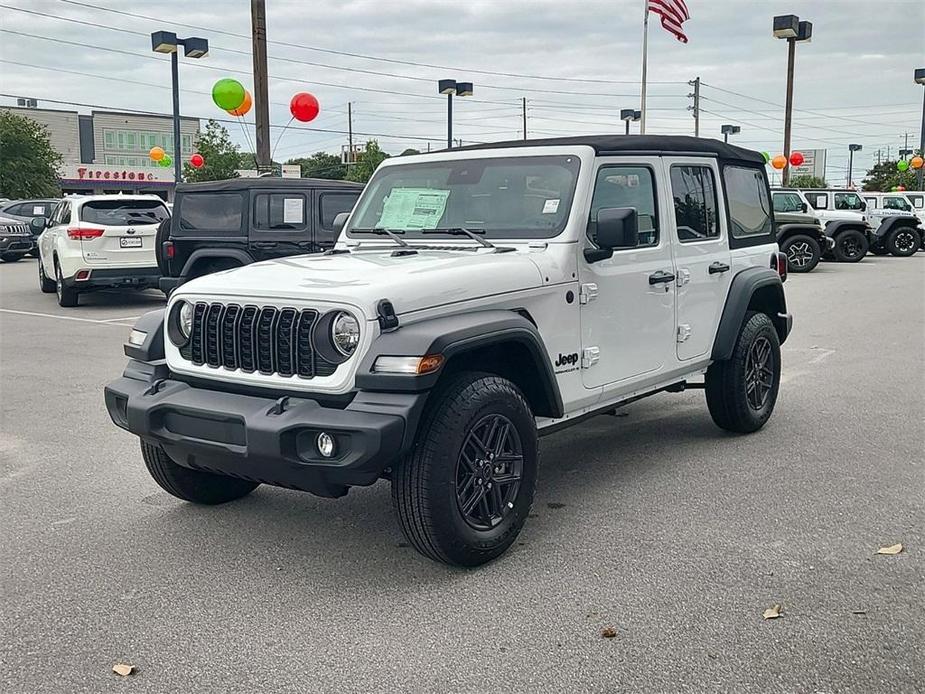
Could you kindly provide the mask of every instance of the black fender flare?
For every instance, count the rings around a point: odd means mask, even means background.
[[[906,227],[911,228],[919,234],[921,240],[922,230],[919,225],[919,221],[916,217],[895,215],[886,217],[878,228],[876,232],[877,237],[883,239],[897,228]]]
[[[207,248],[194,250],[187,260],[179,276],[181,279],[187,279],[191,271],[196,264],[203,260],[210,260],[232,259],[238,261],[243,265],[254,263],[254,258],[244,251],[237,249],[211,249]]]
[[[808,236],[819,241],[824,234],[821,229],[817,226],[809,224],[795,223],[780,224],[777,229],[777,237],[778,243],[787,239],[787,237],[798,234]]]
[[[144,362],[151,362],[165,359],[164,338],[164,319],[166,309],[158,309],[144,314],[137,319],[132,329],[133,332],[137,331],[146,334],[140,345],[135,345],[128,342],[124,343],[124,352],[127,357],[134,360]]]
[[[752,267],[741,271],[733,277],[715,339],[711,358],[715,361],[723,361],[731,358],[740,330],[753,299],[760,291],[761,309],[768,314],[774,324],[781,344],[785,342],[792,324],[792,318],[787,311],[783,286],[780,276],[771,268]]]
[[[456,357],[480,348],[507,343],[516,344],[525,350],[530,360],[524,367],[531,369],[543,405],[538,409],[544,416],[561,417],[565,412],[555,375],[544,342],[535,325],[520,313],[507,310],[486,310],[430,319],[400,327],[393,331],[381,334],[373,343],[359,366],[356,377],[356,386],[360,391],[411,392],[428,391],[436,385],[441,375]],[[434,373],[422,375],[411,375],[374,373],[373,368],[376,358],[383,355],[396,356],[421,356],[441,353],[445,359],[443,366]]]
[[[834,238],[843,231],[852,230],[857,231],[866,237],[870,230],[868,226],[861,222],[850,220],[831,220],[825,226],[825,232],[827,236]]]

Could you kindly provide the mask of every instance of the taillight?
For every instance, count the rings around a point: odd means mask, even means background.
[[[776,252],[771,258],[770,267],[778,273],[782,282],[786,281],[788,274],[787,256],[782,252]]]
[[[175,256],[175,249],[174,245],[171,241],[163,242],[163,248],[164,254],[167,259],[173,259]]]
[[[104,228],[82,227],[71,227],[67,229],[67,236],[73,240],[87,240],[101,237],[104,233]]]

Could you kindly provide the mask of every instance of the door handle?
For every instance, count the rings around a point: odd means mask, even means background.
[[[650,285],[673,282],[676,278],[674,274],[661,270],[649,275],[648,280]]]
[[[722,273],[727,271],[731,268],[728,264],[720,262],[714,262],[709,266],[708,270],[709,274],[713,274]]]
[[[254,248],[263,249],[269,249],[274,248],[278,246],[278,242],[253,242],[252,245]]]

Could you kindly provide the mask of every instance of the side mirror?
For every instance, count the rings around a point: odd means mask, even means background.
[[[33,234],[37,235],[43,232],[47,225],[47,221],[44,217],[38,216],[40,217],[34,217],[30,220],[29,225],[30,229]]]
[[[343,229],[350,214],[349,212],[341,212],[336,215],[333,221],[333,233],[335,236],[339,236]]]
[[[638,246],[638,220],[636,208],[602,208],[597,212],[596,231],[596,242],[599,248],[591,248],[585,249],[584,254],[587,261],[592,263],[611,257],[614,250],[630,249]]]
[[[861,201],[860,206],[861,211],[866,211],[867,209],[867,203],[863,201]]]
[[[808,211],[808,206],[806,202],[802,202],[801,205],[801,210],[803,213],[807,213]]]

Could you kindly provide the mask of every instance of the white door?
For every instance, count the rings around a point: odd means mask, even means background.
[[[56,208],[48,223],[48,227],[44,230],[39,239],[40,249],[40,258],[45,273],[48,278],[55,278],[54,253],[56,246],[56,240],[59,234],[66,233],[66,227],[70,220],[71,212],[71,203],[67,201],[61,201]]]
[[[160,222],[169,216],[166,206],[159,200],[110,197],[85,201],[79,208],[79,222],[75,225],[80,230],[73,233],[79,238],[84,260],[90,265],[104,265],[116,267],[156,267],[155,244],[157,228]]]
[[[579,365],[585,360],[582,376],[586,389],[650,378],[674,366],[675,298],[670,236],[665,225],[666,208],[659,209],[656,196],[658,173],[661,169],[660,159],[654,157],[622,158],[610,165],[605,158],[598,168],[588,224],[588,237],[593,244],[595,238],[597,213],[602,208],[636,208],[640,235],[638,248],[614,251],[611,258],[591,263],[580,257],[582,354],[578,356]]]
[[[668,225],[677,241],[674,252],[677,281],[677,358],[684,361],[704,356],[711,349],[732,275],[731,253],[721,211],[723,204],[719,172],[716,161],[703,158],[665,157],[674,212]]]

